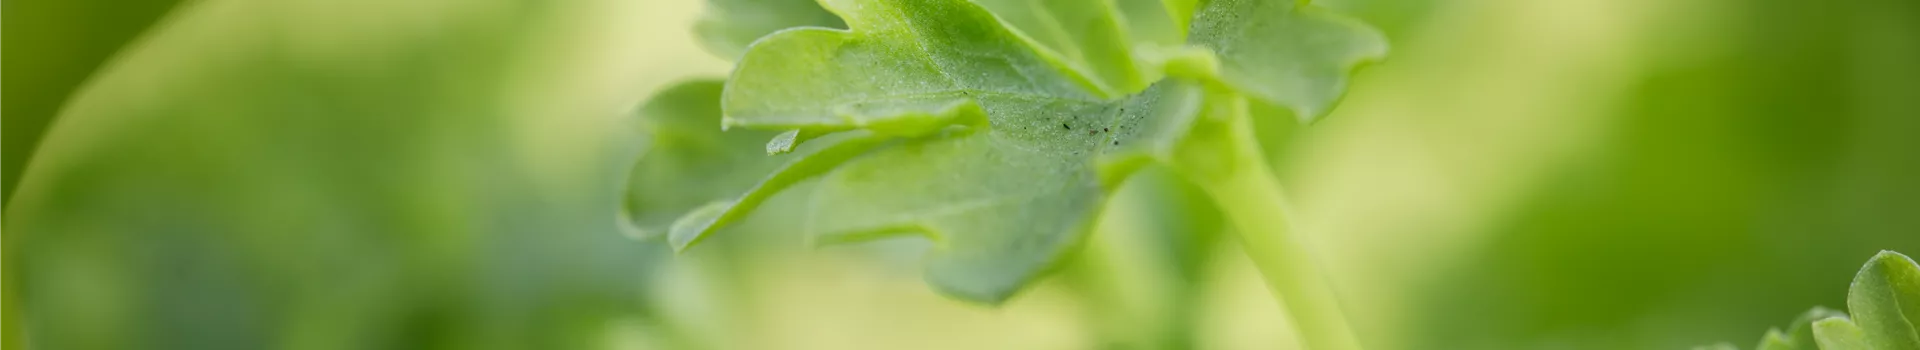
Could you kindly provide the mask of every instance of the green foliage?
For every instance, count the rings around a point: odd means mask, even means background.
[[[1039,49],[1054,52],[1076,70],[1090,73],[1099,91],[1108,96],[1124,95],[1143,89],[1147,84],[1137,68],[1130,51],[1133,42],[1113,0],[1073,0],[1051,1],[1001,0],[975,0],[981,5],[992,11],[1011,29],[1038,43]]]
[[[1815,338],[1820,349],[1831,350],[1844,350],[1877,349],[1873,347],[1864,331],[1852,322],[1844,318],[1829,318],[1815,322],[1814,327]]]
[[[1905,255],[1890,251],[1882,251],[1871,259],[1856,275],[1849,290],[1847,303],[1851,316],[1827,309],[1817,307],[1798,318],[1785,332],[1775,329],[1769,330],[1756,348],[1760,350],[1842,350],[1865,349],[1920,349],[1920,327],[1916,327],[1916,320],[1920,320],[1920,265]],[[1721,348],[1738,349],[1729,345],[1715,345]]]
[[[1802,315],[1790,324],[1786,331],[1771,329],[1764,335],[1760,343],[1756,348],[1762,350],[1817,350],[1816,337],[1813,333],[1813,323],[1820,320],[1838,317],[1845,317],[1845,314],[1838,311],[1821,307],[1815,307]]]
[[[5,103],[0,105],[1,124],[0,153],[0,204],[9,201],[22,172],[63,103],[114,54],[174,7],[178,0],[62,0],[43,1],[19,0],[5,2],[5,10],[0,12],[0,37],[4,37],[6,57],[0,64],[8,74],[0,75],[0,82],[13,87],[0,92]],[[1,343],[12,344],[17,337],[8,335]]]
[[[1104,0],[1049,2],[985,1],[987,8],[963,0],[844,0],[824,2],[850,29],[802,28],[779,31],[756,41],[740,60],[721,97],[722,127],[785,131],[763,148],[773,154],[820,142],[820,152],[802,151],[744,195],[689,212],[674,225],[669,240],[682,250],[743,216],[770,195],[804,179],[820,176],[803,228],[811,242],[854,242],[901,235],[921,235],[937,243],[928,261],[927,280],[946,294],[978,302],[998,303],[1054,265],[1078,244],[1111,188],[1140,166],[1173,159],[1193,130],[1228,128],[1230,119],[1245,118],[1242,93],[1313,116],[1323,113],[1344,88],[1344,76],[1357,64],[1384,54],[1384,41],[1368,28],[1289,1],[1216,1],[1189,17],[1193,7],[1169,2],[1157,12],[1135,3],[1126,12],[1191,21],[1203,33],[1182,50],[1150,47],[1154,41],[1177,37],[1168,21],[1142,20],[1148,39],[1135,43],[1120,5]],[[1272,45],[1294,45],[1288,49],[1257,48]],[[1279,69],[1255,67],[1263,60]],[[1166,52],[1135,58],[1139,52]]]
[[[1301,122],[1310,122],[1329,111],[1345,91],[1349,73],[1361,64],[1383,58],[1387,50],[1386,41],[1378,32],[1362,23],[1318,8],[1298,6],[1290,1],[1250,0],[1217,0],[1207,2],[1196,16],[1188,42],[1213,50],[1219,57],[1220,79],[1255,100],[1291,109]]]
[[[709,52],[730,60],[738,58],[754,40],[781,29],[807,26],[840,28],[845,26],[839,18],[819,7],[814,0],[711,0],[706,2],[707,10],[694,26],[693,31],[703,45]]]
[[[599,4],[507,1],[426,2],[397,8],[384,1],[208,1],[187,5],[92,78],[63,109],[5,212],[6,286],[18,290],[31,349],[571,349],[601,347],[609,323],[635,318],[639,276],[667,253],[623,238],[616,223],[619,176],[634,157],[627,130],[604,127],[607,115],[578,111],[572,103],[612,105],[614,101],[572,101],[595,84],[579,78],[577,54],[605,54],[551,46],[572,37],[556,23],[580,24],[573,15]]]
[[[1848,306],[1853,322],[1863,330],[1867,341],[1874,349],[1920,349],[1920,328],[1916,328],[1916,322],[1920,322],[1920,266],[1907,256],[1884,250],[1867,263],[1856,276],[1848,294]]]
[[[773,136],[773,132],[743,131],[723,133],[716,126],[720,120],[719,99],[723,83],[717,80],[695,80],[680,83],[659,93],[637,110],[639,125],[648,145],[630,174],[625,211],[641,237],[664,237],[671,224],[682,215],[709,204],[712,200],[742,192],[757,183],[761,175],[773,169],[780,159],[757,152],[753,146]]]

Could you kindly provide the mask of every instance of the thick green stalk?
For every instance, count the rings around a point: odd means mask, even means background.
[[[1361,349],[1330,282],[1319,268],[1311,249],[1302,236],[1291,230],[1285,207],[1284,195],[1262,154],[1242,99],[1228,108],[1229,112],[1217,116],[1226,118],[1210,132],[1214,138],[1192,150],[1208,153],[1209,162],[1201,162],[1204,175],[1196,178],[1204,190],[1210,194],[1240,237],[1242,248],[1263,276],[1270,290],[1286,308],[1306,348],[1312,350],[1354,350]]]

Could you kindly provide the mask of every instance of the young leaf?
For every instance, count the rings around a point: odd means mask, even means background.
[[[1812,329],[1818,345],[1821,350],[1869,350],[1884,349],[1872,346],[1864,331],[1848,319],[1840,317],[1833,317],[1814,322]]]
[[[1325,114],[1345,91],[1349,73],[1361,64],[1382,59],[1388,50],[1384,36],[1364,23],[1315,7],[1303,5],[1305,1],[1243,0],[1214,0],[1206,2],[1195,16],[1188,37],[1189,43],[1212,50],[1219,58],[1219,79],[1254,100],[1290,109],[1301,122],[1310,122]]]
[[[794,27],[817,27],[840,28],[845,26],[839,18],[819,7],[814,0],[708,0],[704,15],[694,24],[694,33],[709,52],[727,59],[737,59],[754,40],[779,30]]]
[[[1920,320],[1920,264],[1897,252],[1882,251],[1871,259],[1855,276],[1848,293],[1848,305],[1852,317],[1830,309],[1817,307],[1800,316],[1785,332],[1775,329],[1768,331],[1755,349],[1770,350],[1899,349],[1903,350],[1920,349],[1920,329],[1916,329],[1914,320]]]
[[[1915,321],[1920,320],[1920,266],[1907,256],[1891,251],[1882,251],[1867,263],[1856,276],[1848,293],[1848,304],[1852,319],[1865,334],[1867,342],[1877,349],[1920,349],[1920,329],[1916,328]]]
[[[1818,320],[1836,317],[1846,317],[1842,312],[1822,307],[1815,307],[1800,316],[1783,332],[1778,329],[1769,330],[1756,348],[1760,350],[1819,350],[1813,334],[1812,323]]]

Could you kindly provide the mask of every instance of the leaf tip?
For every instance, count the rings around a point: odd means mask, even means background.
[[[939,294],[973,305],[992,308],[1001,306],[1015,294],[1018,288],[966,288],[942,283],[929,275],[926,282],[933,286]]]
[[[700,241],[715,227],[722,215],[732,208],[734,201],[716,201],[701,207],[682,216],[673,223],[667,233],[668,240],[676,253],[684,251]]]
[[[1822,349],[1871,349],[1866,341],[1864,331],[1846,317],[1830,317],[1813,323],[1812,328],[1818,347]]]
[[[1887,278],[1893,275],[1909,275],[1920,276],[1920,265],[1906,255],[1890,250],[1882,250],[1870,259],[1861,269],[1855,277],[1854,288],[1858,288],[1865,278]]]
[[[1914,260],[1908,256],[1898,252],[1890,250],[1882,250],[1875,255],[1872,259],[1872,261],[1884,263],[1904,263],[1907,265],[1914,265],[1916,264]]]

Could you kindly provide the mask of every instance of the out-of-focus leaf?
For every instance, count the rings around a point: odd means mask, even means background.
[[[1767,332],[1756,349],[1763,350],[1819,350],[1813,331],[1812,324],[1816,321],[1829,318],[1846,316],[1838,311],[1821,307],[1815,307],[1799,317],[1783,332],[1778,329],[1772,329]]]
[[[1813,325],[1813,332],[1821,350],[1875,350],[1883,348],[1874,347],[1863,330],[1854,323],[1846,318],[1834,317],[1816,321]]]
[[[715,195],[723,196],[745,192],[734,197],[714,197],[714,201],[679,218],[673,223],[669,235],[669,241],[675,249],[684,249],[698,242],[717,229],[743,219],[760,205],[788,188],[826,172],[849,159],[881,145],[890,138],[861,130],[825,135],[817,142],[809,143],[798,152],[780,154],[777,158],[785,163],[763,176],[749,188]],[[768,153],[790,149],[804,131],[789,131],[778,136],[767,145]]]
[[[1205,1],[1201,0],[1160,0],[1164,9],[1173,20],[1175,25],[1182,37],[1188,35],[1192,24],[1195,18],[1194,14]]]
[[[664,237],[675,220],[696,209],[745,191],[782,161],[785,157],[772,157],[763,152],[762,144],[774,136],[774,132],[751,130],[722,131],[720,127],[721,114],[719,104],[723,82],[716,80],[692,80],[670,87],[655,95],[636,111],[648,144],[630,175],[626,211],[642,237]]]
[[[1188,36],[1189,43],[1210,49],[1218,58],[1220,79],[1254,100],[1290,109],[1301,122],[1310,122],[1327,113],[1345,91],[1349,74],[1362,64],[1384,58],[1388,50],[1384,36],[1365,24],[1317,7],[1303,5],[1304,1],[1239,0],[1216,0],[1207,2],[1198,10]]]
[[[1738,347],[1728,343],[1719,343],[1711,345],[1703,346],[1698,346],[1691,349],[1695,350],[1739,350]]]
[[[1115,4],[1122,15],[1128,35],[1137,44],[1164,46],[1180,45],[1184,43],[1187,18],[1178,18],[1169,11],[1165,2],[1158,0],[1116,0]],[[1186,17],[1191,17],[1189,11]]]
[[[555,49],[551,42],[573,42],[579,21],[608,21],[611,17],[577,18],[607,3],[525,1],[389,2],[368,0],[196,1],[95,77],[64,109],[5,213],[7,276],[20,290],[32,347],[46,349],[575,349],[603,346],[609,323],[636,316],[637,282],[652,258],[663,253],[619,236],[620,173],[632,164],[634,142],[611,123],[615,101],[579,100],[604,82],[579,78],[579,61],[617,58],[593,45]]]
[[[1864,332],[1867,342],[1875,349],[1920,349],[1920,328],[1916,328],[1915,320],[1920,320],[1920,266],[1907,256],[1891,251],[1883,251],[1871,259],[1856,276],[1848,294],[1848,306],[1852,321]]]
[[[178,0],[19,0],[5,2],[5,11],[0,11],[0,41],[5,43],[6,58],[0,64],[7,73],[0,78],[9,89],[0,90],[5,103],[0,105],[1,126],[0,153],[0,204],[10,200],[24,167],[61,106],[101,65],[174,7]],[[9,334],[2,342],[12,345],[18,338]],[[5,313],[12,315],[14,308],[9,306]],[[15,323],[8,319],[8,330]]]
[[[709,52],[727,59],[736,59],[744,53],[749,45],[757,39],[779,30],[796,27],[818,27],[841,28],[846,25],[837,17],[819,6],[815,0],[706,0],[706,13],[694,24],[694,32]]]

